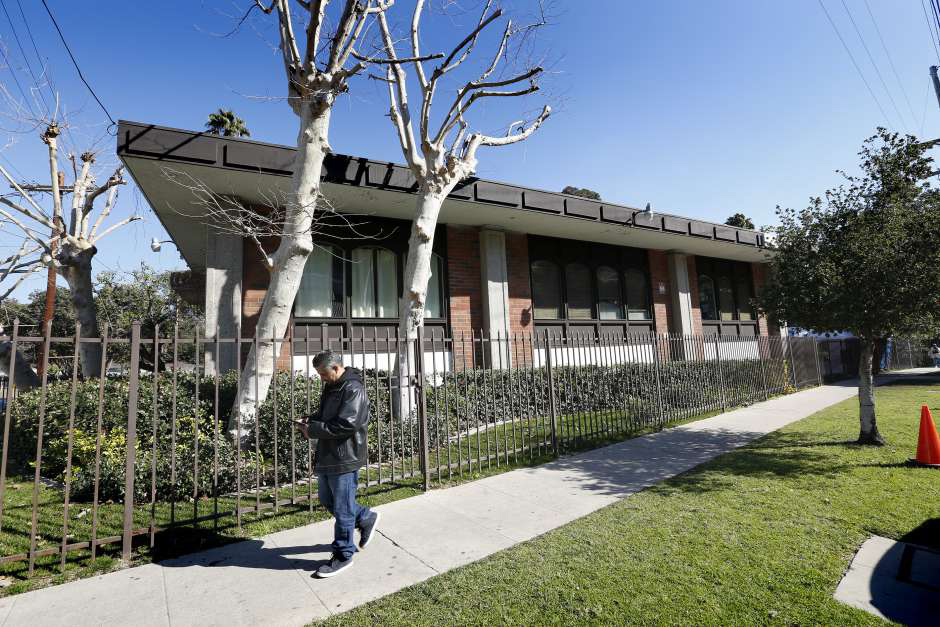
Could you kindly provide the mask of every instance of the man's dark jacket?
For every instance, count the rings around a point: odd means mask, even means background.
[[[311,439],[317,439],[315,471],[320,474],[340,474],[355,471],[365,465],[367,457],[367,427],[370,417],[369,404],[361,373],[358,369],[348,367],[337,382],[325,385],[322,391],[319,411],[308,418],[308,433]]]

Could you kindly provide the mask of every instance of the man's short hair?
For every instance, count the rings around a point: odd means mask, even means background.
[[[343,364],[341,354],[330,350],[319,352],[313,359],[313,365],[315,369],[331,368],[335,366],[342,366]]]

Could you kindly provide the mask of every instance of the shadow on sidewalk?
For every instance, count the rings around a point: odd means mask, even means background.
[[[623,496],[646,488],[761,438],[761,443],[748,449],[747,454],[731,456],[722,459],[718,473],[700,473],[681,477],[669,490],[679,489],[689,492],[705,492],[720,488],[728,482],[727,474],[752,477],[793,476],[809,473],[816,475],[834,475],[843,471],[845,466],[833,465],[831,457],[824,452],[811,450],[812,446],[854,446],[854,443],[842,442],[808,443],[798,434],[744,432],[719,430],[672,430],[545,464],[544,469],[558,471],[564,482],[570,482],[573,488],[614,496]]]
[[[163,568],[187,568],[196,566],[209,569],[230,567],[243,568],[254,568],[268,570],[302,570],[312,572],[329,559],[332,549],[331,544],[318,544],[287,546],[281,547],[259,539],[253,539],[220,546],[194,554],[162,560],[157,563]],[[322,559],[310,559],[310,554],[322,554]],[[292,556],[304,555],[304,560]]]

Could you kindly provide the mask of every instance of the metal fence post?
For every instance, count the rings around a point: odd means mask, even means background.
[[[0,527],[1,529],[4,509],[9,443],[12,406],[14,401],[15,387],[16,357],[18,348],[19,330],[19,318],[14,318],[10,354],[5,403],[5,415],[2,444],[2,462],[0,462]]]
[[[131,353],[128,395],[128,405],[126,441],[125,489],[124,502],[122,558],[126,564],[130,559],[133,534],[134,489],[136,451],[136,426],[138,407],[139,378],[140,334],[140,323],[135,321],[132,325],[131,340]]]
[[[545,342],[546,358],[545,365],[547,376],[548,395],[550,416],[551,437],[554,457],[558,458],[559,453],[556,400],[554,390],[554,382],[552,370],[552,357],[551,336],[549,331],[545,331]]]
[[[650,335],[653,343],[653,353],[656,387],[657,391],[658,415],[658,422],[664,423],[665,413],[663,400],[662,379],[660,371],[660,363],[662,359],[662,355],[660,354],[659,333],[655,332]]]
[[[417,405],[419,424],[420,454],[420,466],[423,476],[424,490],[430,490],[429,444],[426,397],[423,391],[425,375],[424,368],[424,328],[423,324],[417,327],[417,344],[415,357],[416,381],[415,387],[419,397]]]
[[[714,335],[715,339],[716,362],[718,379],[718,384],[719,400],[723,412],[727,409],[726,402],[726,397],[723,385],[723,378],[721,366],[721,363],[719,335],[717,333]]]
[[[764,392],[765,401],[769,399],[769,394],[768,383],[765,368],[764,357],[765,353],[769,358],[770,350],[770,338],[767,336],[767,349],[765,352],[762,348],[762,340],[764,336],[757,335],[758,355]]]
[[[812,338],[813,344],[813,349],[815,360],[817,375],[817,385],[820,386],[822,385],[822,375],[820,365],[819,347],[820,343],[816,338]]]

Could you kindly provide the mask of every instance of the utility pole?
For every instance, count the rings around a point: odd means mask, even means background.
[[[932,81],[934,89],[938,102],[938,106],[940,106],[940,78],[938,78],[938,66],[930,66],[930,74]]]
[[[47,283],[41,332],[44,333],[49,323],[53,319],[55,307],[56,285],[56,270],[54,261],[58,237],[63,230],[62,215],[62,197],[64,185],[64,173],[58,170],[56,161],[57,155],[57,139],[59,132],[58,125],[54,121],[47,128],[42,137],[44,142],[50,146],[50,159],[51,185],[49,189],[53,197],[53,211],[50,250],[51,259],[48,268]],[[41,343],[37,364],[37,372],[41,378],[43,374],[45,358],[44,351],[45,343]],[[45,186],[29,186],[39,188]],[[46,191],[37,189],[34,191]]]

